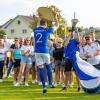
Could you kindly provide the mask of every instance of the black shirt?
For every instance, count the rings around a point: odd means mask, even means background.
[[[55,48],[55,51],[54,49],[53,54],[54,60],[61,60],[62,62],[64,53],[64,47],[60,48]]]

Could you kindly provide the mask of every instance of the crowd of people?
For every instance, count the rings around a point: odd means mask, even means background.
[[[58,24],[56,19],[55,24],[53,22],[53,27],[49,28],[44,27],[46,26],[46,25],[45,21],[41,20],[40,22],[40,26],[35,28],[34,31],[34,36],[25,38],[21,37],[20,38],[16,37],[14,39],[13,43],[9,42],[7,38],[7,35],[4,35],[3,39],[0,39],[0,83],[3,82],[3,78],[9,78],[9,77],[13,71],[14,75],[13,76],[13,85],[16,86],[20,86],[20,83],[21,85],[23,80],[25,85],[25,86],[29,86],[28,82],[29,80],[29,76],[31,73],[32,77],[32,84],[38,83],[38,84],[43,86],[43,93],[45,93],[47,92],[46,85],[50,84],[49,85],[50,88],[54,88],[58,85],[56,84],[62,84],[62,90],[65,90],[70,87],[72,88],[74,83],[73,76],[73,70],[75,73],[75,70],[73,66],[73,60],[74,52],[75,50],[79,51],[80,55],[80,57],[92,65],[96,68],[100,70],[100,41],[96,40],[96,36],[95,32],[90,32],[90,34],[88,35],[82,35],[82,32],[76,32],[70,33],[68,37],[65,42],[62,38],[53,38],[55,39],[49,38],[50,33],[53,33],[55,29],[55,25],[57,30]],[[80,91],[81,87],[77,74],[76,73],[77,83],[78,81],[78,86],[77,90]],[[72,44],[75,43],[75,48],[72,47]],[[54,72],[54,78],[52,78],[52,72]],[[77,39],[74,38],[74,35],[77,35]]]

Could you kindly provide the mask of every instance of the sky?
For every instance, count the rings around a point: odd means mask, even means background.
[[[100,27],[100,0],[0,0],[0,25],[4,24],[4,23],[10,19],[11,19],[17,16],[18,15],[31,15],[36,12],[37,9],[42,6],[53,5],[54,5],[60,9],[61,11],[62,16],[64,16],[64,19],[65,17],[69,25],[71,25],[71,19],[73,18],[74,14],[75,11],[76,13],[76,18],[79,19],[79,24],[78,22],[77,26],[89,27],[92,26],[96,27]]]

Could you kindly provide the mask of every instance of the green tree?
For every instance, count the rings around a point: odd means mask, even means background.
[[[4,35],[6,35],[5,31],[1,29],[0,30],[0,38],[3,38]]]
[[[49,8],[53,10],[53,11],[57,16],[59,23],[59,27],[56,32],[52,33],[55,34],[57,36],[61,37],[65,37],[67,34],[69,29],[67,23],[66,19],[61,15],[61,11],[59,10],[60,9],[53,5],[50,6],[46,6]],[[30,25],[31,28],[33,29],[37,26],[38,20],[37,16],[34,15],[32,22]],[[52,23],[52,21],[45,19],[47,22],[47,26],[50,27],[51,27]]]

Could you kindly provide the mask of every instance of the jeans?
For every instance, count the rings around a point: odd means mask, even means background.
[[[7,76],[8,78],[10,74],[13,67],[13,63],[10,59],[8,70],[7,72]]]

